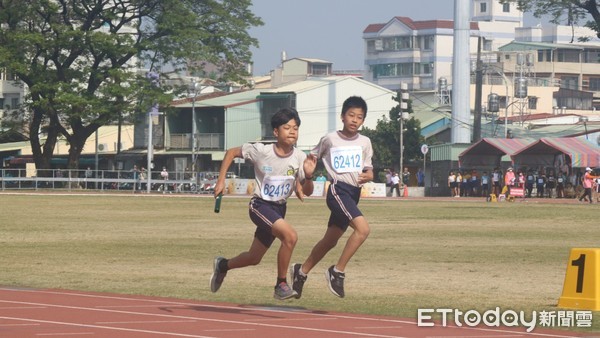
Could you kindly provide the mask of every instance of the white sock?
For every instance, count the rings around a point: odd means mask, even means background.
[[[342,271],[338,270],[336,266],[335,267],[335,264],[333,268],[334,272],[341,273],[345,273]]]

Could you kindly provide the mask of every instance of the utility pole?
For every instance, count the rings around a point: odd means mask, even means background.
[[[473,140],[473,144],[481,139],[481,132],[482,98],[482,91],[483,73],[481,57],[482,39],[481,37],[478,38],[477,55],[475,74],[475,102],[474,117]]]

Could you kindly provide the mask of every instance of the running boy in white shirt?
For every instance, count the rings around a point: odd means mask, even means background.
[[[363,124],[367,114],[367,104],[361,97],[351,96],[343,104],[341,116],[343,124],[343,130],[330,133],[323,137],[313,150],[311,155],[322,159],[331,183],[327,192],[327,205],[331,212],[327,229],[323,237],[313,248],[310,254],[303,264],[293,264],[290,268],[291,277],[293,281],[292,287],[297,293],[296,298],[300,298],[303,286],[308,274],[312,269],[337,243],[349,226],[354,230],[348,239],[340,257],[335,265],[331,265],[325,273],[330,291],[335,295],[344,298],[344,290],[345,268],[352,257],[367,238],[370,232],[369,224],[358,208],[362,185],[373,179],[372,157],[373,153],[371,142],[369,138],[358,133],[359,129]]]
[[[249,217],[257,227],[250,249],[233,258],[215,257],[213,265],[213,272],[210,282],[211,292],[217,292],[229,270],[259,264],[276,237],[281,241],[277,261],[277,281],[274,291],[274,297],[281,300],[296,297],[296,292],[287,285],[287,270],[297,239],[297,233],[285,219],[287,200],[295,188],[299,198],[312,194],[313,188],[312,178],[316,164],[316,158],[307,156],[301,151],[294,147],[298,138],[298,130],[301,122],[297,112],[290,107],[279,110],[271,119],[273,133],[277,140],[276,144],[246,143],[239,147],[229,149],[226,153],[221,166],[218,180],[214,190],[215,197],[224,192],[226,172],[235,158],[243,158],[253,162],[256,180],[253,196],[249,204]]]

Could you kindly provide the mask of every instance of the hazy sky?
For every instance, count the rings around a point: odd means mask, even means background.
[[[254,65],[254,75],[265,75],[280,63],[281,52],[285,50],[288,58],[303,57],[322,59],[332,62],[334,70],[360,70],[364,68],[364,51],[362,32],[371,23],[386,23],[395,16],[406,16],[414,20],[453,19],[454,0],[301,0],[253,0],[252,11],[264,21],[264,25],[250,30],[250,34],[259,40],[260,47],[252,49]]]

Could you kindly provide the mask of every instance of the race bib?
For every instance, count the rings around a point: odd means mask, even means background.
[[[351,147],[336,147],[331,149],[330,154],[330,158],[332,167],[337,173],[360,172],[362,169],[362,147],[358,146],[353,146]]]
[[[293,190],[293,186],[295,179],[293,176],[266,176],[263,180],[262,185],[261,198],[268,201],[279,201],[287,199],[291,194]]]

